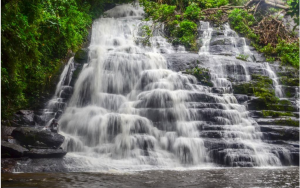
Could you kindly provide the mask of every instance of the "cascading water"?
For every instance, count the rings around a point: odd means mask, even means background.
[[[142,169],[167,168],[214,165],[218,164],[230,166],[257,166],[282,165],[282,161],[289,163],[290,159],[288,152],[280,146],[275,147],[261,141],[262,134],[259,130],[255,121],[249,118],[245,106],[239,104],[232,93],[231,84],[228,78],[247,81],[250,77],[244,62],[227,57],[214,53],[211,44],[218,41],[212,41],[213,29],[205,22],[200,23],[208,26],[203,29],[203,46],[199,53],[199,59],[206,58],[204,65],[210,70],[212,76],[213,88],[198,84],[195,77],[175,72],[167,69],[170,64],[162,53],[185,53],[183,47],[174,48],[165,41],[157,32],[151,40],[152,47],[144,47],[138,43],[138,38],[142,38],[140,26],[147,23],[140,20],[143,14],[142,10],[139,6],[125,5],[120,5],[106,12],[107,18],[101,18],[95,21],[92,28],[92,36],[89,55],[90,61],[83,69],[75,85],[74,92],[68,106],[59,121],[60,127],[60,133],[67,137],[63,147],[69,152],[65,158],[65,164],[69,170],[82,171],[94,171],[113,168],[118,169]],[[225,28],[225,34],[217,39],[233,45],[232,53],[245,52],[245,39],[241,39],[234,33]],[[225,64],[219,64],[221,58]]]
[[[64,110],[66,106],[66,97],[64,96],[71,94],[73,89],[70,85],[71,79],[72,81],[72,76],[74,69],[74,58],[72,57],[65,66],[60,76],[60,79],[56,87],[55,93],[52,99],[48,102],[46,108],[43,110],[43,114],[41,116],[41,121],[47,125],[45,126],[49,126],[53,119],[57,118],[61,115]]]
[[[269,64],[270,63],[265,62],[263,65],[265,69],[266,75],[267,75],[272,79],[274,87],[275,87],[275,95],[280,98],[282,98],[284,96],[282,90],[281,85],[279,85],[278,80],[278,78],[276,74],[271,68]]]

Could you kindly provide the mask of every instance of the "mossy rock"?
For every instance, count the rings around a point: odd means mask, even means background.
[[[277,111],[267,110],[263,110],[262,113],[263,117],[272,117],[277,118],[275,117],[289,116],[293,117],[295,115],[291,112],[283,112]]]
[[[295,112],[299,111],[297,109],[297,107],[289,105],[273,104],[268,105],[268,108],[265,109],[271,109],[275,111],[282,111],[291,112]]]
[[[292,78],[286,77],[282,77],[281,76],[280,81],[283,85],[290,86],[299,86],[299,78]]]
[[[253,88],[251,83],[238,83],[240,84],[235,84],[232,86],[233,90],[233,93],[236,94],[242,94],[249,95],[253,95]]]
[[[79,50],[75,53],[75,54],[74,58],[75,62],[80,63],[87,63],[88,59],[88,49],[81,49]]]
[[[248,102],[248,110],[264,110],[268,109],[268,107],[265,101],[266,100],[264,100],[260,98],[257,98],[253,99],[249,101]]]
[[[286,119],[276,120],[275,123],[277,125],[290,126],[299,127],[299,119],[298,121],[290,118],[288,119]]]

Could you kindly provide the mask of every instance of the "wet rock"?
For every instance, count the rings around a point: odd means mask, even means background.
[[[237,100],[240,104],[245,102],[249,100],[249,97],[246,95],[240,94],[236,94],[233,96],[235,96]]]
[[[296,95],[298,88],[299,87],[291,86],[282,86],[282,89],[286,97],[294,97]]]
[[[1,136],[2,140],[4,137],[11,136],[13,130],[17,128],[16,127],[2,126],[1,127]]]
[[[248,111],[249,110],[262,110],[267,109],[267,107],[264,100],[259,98],[253,98],[247,102]]]
[[[33,126],[35,125],[34,116],[34,112],[30,110],[22,110],[18,111],[16,114],[15,113],[11,122],[12,126],[16,127],[25,126]]]
[[[219,55],[232,56],[236,54],[236,50],[232,47],[234,46],[228,45],[213,45],[215,46],[210,46],[209,51],[211,54],[215,55]]]
[[[59,134],[50,132],[51,131],[43,130],[39,130],[34,128],[26,127],[20,127],[22,128],[17,128],[12,132],[12,136],[18,140],[21,144],[26,145],[36,145],[37,140],[38,141],[42,142],[48,146],[51,147],[58,147],[62,144],[64,140],[64,136],[63,136]]]
[[[299,86],[299,78],[295,78],[281,77],[282,78],[278,78],[280,79],[280,83],[284,85],[291,86]]]
[[[262,111],[250,111],[249,116],[253,118],[260,118],[264,117]]]
[[[87,63],[88,59],[88,49],[82,49],[78,50],[75,54],[74,58],[75,62],[83,64],[83,63]]]
[[[1,173],[13,173],[16,165],[17,165],[18,160],[15,158],[2,158],[1,161]]]
[[[57,149],[31,149],[31,150],[26,152],[26,155],[31,158],[60,158],[66,155],[67,152],[65,151],[61,148]]]
[[[281,117],[279,118],[264,118],[256,119],[257,123],[260,125],[275,125],[292,126],[299,127],[299,120],[298,118],[290,117]]]
[[[260,126],[260,129],[264,136],[263,139],[272,140],[289,140],[298,141],[299,139],[299,129],[297,128],[292,127],[276,126]]]
[[[42,115],[34,115],[34,121],[39,125],[44,125],[45,124],[45,120],[40,116]]]
[[[249,66],[248,68],[250,76],[251,75],[255,74],[264,75],[264,69],[260,66]]]
[[[214,37],[220,36],[224,36],[224,32],[222,31],[218,31],[214,30],[213,32],[212,30],[211,36]]]
[[[266,60],[265,56],[261,53],[259,53],[255,51],[251,52],[253,53],[254,60],[257,62],[265,62]]]
[[[188,69],[191,69],[197,66],[200,62],[199,56],[198,54],[190,53],[184,53],[182,54],[165,54],[168,64],[168,68],[172,70],[177,72],[180,71],[184,71]]]
[[[210,46],[219,45],[233,45],[233,41],[231,39],[227,38],[213,38],[210,42]]]
[[[22,157],[24,156],[24,152],[28,151],[27,149],[19,145],[13,144],[5,141],[1,141],[1,157],[5,157],[14,158]]]
[[[245,45],[245,39],[243,38],[237,38],[235,39],[236,41],[236,47],[244,47]]]

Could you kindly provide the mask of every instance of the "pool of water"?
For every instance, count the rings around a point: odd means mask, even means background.
[[[2,174],[1,179],[2,187],[37,187],[41,188],[48,187],[91,187],[111,188],[120,187],[137,188],[141,187],[170,188],[179,187],[224,188],[246,188],[250,187],[261,188],[277,187],[284,188],[282,187],[292,188],[299,187],[299,167],[286,167],[284,168],[225,168],[193,170],[183,170],[171,171],[167,170],[147,171],[139,171],[127,173],[115,171],[111,171],[100,173],[99,172],[95,173],[74,172],[70,173],[26,173]]]

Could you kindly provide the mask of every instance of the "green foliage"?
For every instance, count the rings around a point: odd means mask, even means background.
[[[143,35],[141,36],[145,38],[142,40],[143,45],[148,46],[150,46],[151,45],[150,40],[150,39],[152,36],[152,31],[148,25],[146,25],[142,26]]]
[[[263,52],[267,57],[267,61],[273,62],[277,59],[281,61],[284,65],[288,65],[296,68],[299,69],[299,41],[293,42],[294,43],[289,43],[284,40],[279,39],[278,42],[275,47],[270,44],[263,46],[259,45],[259,40],[260,36],[256,35],[253,30],[252,27],[256,24],[257,24],[253,15],[248,13],[247,11],[240,9],[234,9],[229,15],[230,26],[231,25],[233,29],[251,39],[252,39],[252,44],[255,48],[261,52]]]
[[[289,86],[299,86],[299,77],[297,78],[292,78],[285,76],[281,77],[280,76],[280,80],[281,84]]]
[[[193,3],[190,4],[192,5],[189,5],[186,9],[184,13],[184,18],[187,19],[196,21],[199,20],[200,16],[201,10],[198,6],[197,4]]]
[[[169,20],[173,19],[173,18],[175,14],[174,12],[176,8],[176,6],[172,6],[167,4],[160,4],[153,2],[145,0],[141,0],[141,4],[145,7],[144,9],[147,17],[151,17],[154,21],[158,21],[165,22]]]
[[[241,59],[239,60],[247,61],[247,60],[249,57],[249,55],[239,54],[240,55],[236,56],[236,59]]]
[[[240,6],[245,4],[248,0],[229,0],[229,4],[236,6]]]
[[[195,43],[196,38],[197,28],[197,24],[193,22],[188,20],[183,20],[185,21],[180,22],[179,27],[177,31],[177,36],[182,44],[189,48],[196,48],[196,41]]]
[[[247,11],[240,9],[233,9],[231,13],[228,15],[231,27],[238,32],[255,41],[258,42],[259,38],[252,30],[250,27],[257,23],[253,15],[248,13]]]
[[[1,55],[1,71],[2,75],[1,80],[2,98],[1,103],[2,109],[1,113],[3,119],[8,118],[12,113],[21,108],[26,108],[37,103],[39,98],[51,89],[51,83],[57,74],[62,64],[61,60],[65,59],[68,52],[77,50],[88,33],[87,30],[91,24],[94,17],[102,13],[104,9],[105,3],[120,2],[115,0],[105,0],[103,1],[95,0],[11,0],[11,1],[5,0],[1,2],[2,19],[1,28],[1,44],[2,48]]]
[[[274,58],[272,59],[275,60],[275,58],[280,59],[283,64],[285,65],[289,65],[291,66],[299,69],[299,41],[293,43],[289,43],[283,40],[279,40],[279,43],[275,46],[277,47],[273,47],[269,44],[260,49],[261,52],[266,53],[264,54],[270,58]]]
[[[275,92],[273,87],[273,83],[271,79],[265,76],[253,74],[252,77],[252,81],[250,82],[239,84],[233,86],[234,92],[234,93],[238,94],[242,94],[253,95],[260,98],[264,104],[262,104],[262,106],[266,106],[269,110],[269,105],[273,104],[277,104],[279,103],[279,99],[275,96]]]
[[[290,7],[290,8],[287,13],[287,14],[291,16],[296,24],[294,28],[293,29],[294,31],[296,27],[299,26],[299,0],[291,0],[289,1],[288,2],[288,3]]]
[[[183,16],[175,12],[176,6],[167,4],[160,4],[150,1],[146,0],[142,0],[141,3],[144,7],[146,14],[146,20],[151,19],[156,22],[157,21],[166,23],[166,28],[173,44],[183,44],[187,48],[193,50],[197,50],[196,40],[197,34],[197,25],[195,22],[199,20],[201,13],[200,8],[196,5],[198,4],[192,3],[185,8]],[[175,3],[171,1],[170,3]]]
[[[273,57],[270,57],[266,58],[266,61],[269,62],[274,62],[275,60],[275,58]]]
[[[215,14],[211,14],[207,16],[207,20],[209,20],[213,22],[213,23],[218,25],[222,24],[222,18],[224,15],[223,11],[222,10],[218,10]]]
[[[198,0],[194,1],[203,9],[210,8],[215,8],[226,5],[227,3],[228,5],[228,0]]]

